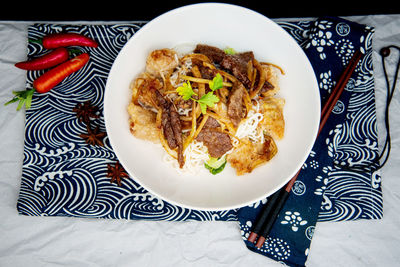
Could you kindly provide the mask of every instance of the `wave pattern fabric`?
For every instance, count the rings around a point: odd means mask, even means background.
[[[336,18],[322,18],[315,21],[297,24],[298,27],[283,23],[281,26],[291,33],[303,48],[314,68],[318,80],[323,104],[331,92],[337,80],[356,49],[360,49],[364,55],[357,66],[355,71],[345,88],[344,92],[334,108],[332,117],[328,123],[329,130],[325,140],[327,153],[334,163],[326,169],[325,174],[314,179],[322,185],[314,194],[323,196],[318,221],[338,221],[362,219],[381,219],[383,215],[383,206],[380,171],[375,171],[379,165],[379,154],[375,106],[375,95],[372,56],[372,42],[374,29],[368,26],[357,24],[347,20]],[[306,161],[305,166],[313,168],[318,167],[318,159]]]
[[[20,214],[36,216],[65,216],[119,219],[134,219],[180,221],[198,220],[202,221],[213,220],[237,220],[236,211],[210,212],[191,210],[172,205],[150,194],[132,179],[123,179],[121,186],[111,182],[107,175],[108,165],[113,165],[118,161],[106,136],[101,140],[104,146],[87,144],[81,135],[89,133],[86,124],[79,120],[74,109],[77,105],[89,101],[92,106],[97,107],[97,119],[91,119],[90,126],[102,133],[106,132],[103,115],[103,97],[108,74],[114,60],[123,46],[144,23],[104,25],[65,25],[35,24],[28,28],[28,39],[39,40],[46,34],[58,32],[78,32],[93,38],[100,44],[98,48],[74,47],[90,54],[90,61],[85,67],[70,76],[46,94],[35,94],[32,101],[32,107],[26,111],[25,141],[22,180],[17,208]],[[39,43],[28,43],[28,57],[35,56],[46,52]],[[27,87],[32,87],[32,81],[44,71],[29,71],[27,75]]]
[[[122,179],[122,186],[112,183],[107,175],[108,167],[118,161],[105,134],[101,137],[102,146],[88,144],[81,135],[88,133],[87,125],[78,119],[74,110],[78,104],[88,102],[97,108],[96,118],[90,118],[90,125],[99,133],[105,133],[103,114],[103,96],[109,70],[118,53],[124,45],[146,22],[106,25],[58,25],[42,23],[31,25],[28,30],[28,39],[39,39],[48,33],[63,32],[78,32],[93,38],[100,44],[98,48],[78,47],[92,56],[89,63],[46,94],[34,94],[31,107],[26,113],[24,156],[20,191],[17,207],[20,214],[31,216],[66,216],[117,219],[181,221],[195,220],[200,221],[218,220],[239,222],[243,239],[247,237],[257,212],[267,199],[241,209],[219,212],[208,212],[184,209],[170,204],[150,194],[132,179]],[[313,65],[319,84],[322,102],[327,98],[341,72],[356,49],[361,49],[364,54],[325,128],[304,165],[302,171],[282,212],[262,249],[256,249],[250,244],[245,244],[256,252],[290,265],[303,265],[307,257],[316,221],[337,221],[363,219],[380,219],[383,215],[383,206],[380,174],[367,168],[379,165],[376,123],[372,55],[373,28],[337,18],[322,18],[315,21],[278,22],[302,47]],[[41,45],[37,43],[28,43],[28,57],[45,53]],[[32,81],[44,71],[28,71],[27,76],[27,88],[32,86]],[[354,171],[351,167],[361,167],[364,171]]]

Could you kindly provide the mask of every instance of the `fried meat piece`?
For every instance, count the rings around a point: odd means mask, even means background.
[[[216,47],[208,45],[200,44],[198,44],[195,49],[194,52],[195,53],[200,53],[205,55],[213,62],[219,64],[222,60],[226,54],[225,53],[224,51]]]
[[[196,138],[196,140],[203,143],[208,149],[208,153],[209,153],[211,157],[218,158],[222,156],[227,152],[233,148],[230,137],[228,134],[216,128],[206,128],[201,130],[199,134]]]
[[[254,60],[254,56],[253,52],[249,51],[251,52],[246,52],[230,55],[225,55],[221,62],[221,67],[231,72],[248,90],[251,86],[251,82],[248,76],[247,71],[249,62],[253,61]]]
[[[245,92],[244,90],[246,90],[244,86],[240,83],[236,82],[233,86],[229,96],[228,98],[227,109],[228,115],[232,123],[237,128],[240,122],[243,117],[243,96]]]
[[[174,106],[166,99],[162,95],[158,90],[155,90],[155,94],[157,103],[159,107],[160,107],[162,111],[161,118],[161,123],[163,130],[163,134],[170,148],[173,149],[177,148],[178,156],[178,161],[181,168],[183,167],[184,163],[183,149],[182,130],[181,122],[179,118],[179,115]]]

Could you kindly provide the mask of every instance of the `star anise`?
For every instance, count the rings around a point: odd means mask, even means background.
[[[88,134],[80,134],[80,137],[84,139],[87,144],[95,146],[97,145],[100,146],[104,146],[103,139],[106,135],[106,133],[104,132],[100,132],[99,126],[98,125],[95,129],[91,129],[90,125],[87,125],[87,128]]]
[[[78,103],[73,109],[74,112],[76,112],[76,115],[80,122],[83,122],[87,124],[90,122],[90,118],[99,118],[99,114],[97,114],[98,110],[98,107],[91,105],[91,101],[89,100],[83,103]]]
[[[112,166],[112,164],[108,164],[107,167],[107,177],[110,177],[111,179],[111,183],[115,182],[119,185],[117,186],[121,186],[121,178],[129,178],[129,176],[124,169],[121,164],[117,161],[115,164],[115,166]]]

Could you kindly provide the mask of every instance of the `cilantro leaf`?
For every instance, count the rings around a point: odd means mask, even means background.
[[[213,78],[213,80],[209,82],[209,86],[212,91],[214,91],[223,87],[223,81],[222,77],[220,73],[216,73],[218,74]]]
[[[197,101],[200,105],[201,110],[203,114],[206,114],[206,109],[208,105],[208,107],[212,107],[216,104],[215,103],[219,102],[219,98],[215,95],[214,96],[213,92],[207,92],[209,93],[205,94],[199,99]]]
[[[200,99],[196,99],[192,98],[193,95],[197,95],[193,90],[189,81],[188,81],[181,86],[176,89],[176,91],[184,100],[188,100],[190,99],[199,103],[201,110],[202,114],[206,114],[207,105],[208,107],[212,107],[216,104],[215,103],[219,102],[219,98],[215,95],[213,93],[214,91],[223,87],[223,80],[221,74],[218,73],[213,79],[212,81],[209,81],[209,86],[212,91],[209,92],[200,97]]]
[[[189,100],[192,96],[192,95],[196,95],[194,91],[193,91],[190,83],[189,81],[187,82],[182,84],[182,86],[178,87],[176,90],[181,97],[185,100]]]

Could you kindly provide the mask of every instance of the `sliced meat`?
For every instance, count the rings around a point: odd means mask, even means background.
[[[183,148],[182,131],[182,127],[178,112],[176,111],[174,106],[166,99],[162,95],[158,90],[155,90],[155,97],[158,105],[162,110],[161,118],[161,122],[163,130],[163,134],[170,148],[173,149],[177,148],[178,160],[180,167],[182,168],[184,164]]]
[[[214,63],[219,65],[226,70],[232,73],[238,80],[244,84],[247,89],[249,89],[251,85],[251,81],[249,79],[247,75],[247,69],[249,62],[254,59],[254,55],[252,51],[244,52],[231,55],[232,54],[226,54],[223,50],[213,46],[201,44],[198,44],[193,52],[200,53],[205,55]]]
[[[216,128],[220,127],[220,123],[214,118],[212,117],[208,117],[208,118],[206,122],[203,127],[203,129],[206,128]]]
[[[163,97],[163,96],[158,90],[154,90],[155,99],[158,106],[162,108],[162,109],[166,109],[169,108],[170,104],[170,102]]]
[[[154,90],[155,96],[156,101],[158,105],[162,110],[161,119],[161,123],[163,130],[163,134],[165,138],[167,140],[168,146],[172,149],[176,149],[177,145],[171,123],[170,110],[170,106],[171,106],[170,102],[167,101],[158,90]]]
[[[240,82],[236,82],[235,84],[234,82],[232,89],[228,98],[227,109],[228,115],[232,123],[237,128],[240,122],[243,117],[243,96],[246,89],[245,88]]]
[[[251,81],[249,79],[247,74],[247,70],[249,62],[253,60],[254,56],[253,52],[249,51],[251,52],[247,52],[230,55],[226,54],[222,60],[221,62],[221,66],[225,69],[230,71],[238,80],[244,84],[247,89],[249,89],[251,85]]]
[[[219,64],[222,60],[226,54],[225,53],[224,51],[216,47],[202,44],[198,44],[194,50],[194,53],[200,53],[205,55],[213,62]]]
[[[233,145],[232,147],[230,136],[228,134],[221,131],[215,128],[203,128],[200,132],[198,136],[196,138],[197,141],[202,142],[208,149],[208,151],[211,157],[218,158],[222,156],[227,152],[232,149]]]
[[[175,149],[177,146],[177,142],[176,144],[174,132],[171,123],[171,119],[169,111],[169,107],[168,109],[163,109],[161,118],[163,130],[163,134],[167,141],[168,145],[171,149]]]
[[[197,67],[201,75],[201,78],[212,80],[215,76],[218,73],[216,69],[210,68],[203,65],[203,61],[193,58],[192,61],[192,67],[195,66]]]
[[[218,72],[216,69],[212,69],[208,67],[206,67],[202,65],[198,67],[200,68],[199,69],[201,74],[203,78],[211,80],[215,77]]]
[[[178,161],[181,168],[182,168],[184,164],[183,149],[182,130],[181,122],[179,116],[178,112],[175,109],[173,105],[171,105],[169,109],[170,113],[170,122],[174,136],[175,141],[178,149]]]
[[[275,88],[274,85],[273,85],[269,82],[266,80],[263,86],[260,91],[260,93],[262,93],[266,92]]]

